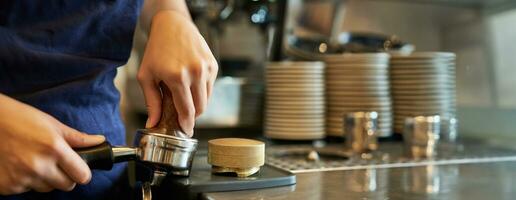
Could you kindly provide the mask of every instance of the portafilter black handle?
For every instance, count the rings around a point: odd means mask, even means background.
[[[99,145],[90,147],[75,149],[75,150],[78,154],[88,165],[91,169],[95,169],[110,170],[112,167],[114,163],[114,157],[112,147],[110,143],[108,142],[104,142]]]
[[[114,147],[108,142],[106,141],[96,146],[74,149],[78,154],[88,165],[92,169],[110,170],[113,166],[114,163],[122,162],[137,159],[137,149],[128,147]]]

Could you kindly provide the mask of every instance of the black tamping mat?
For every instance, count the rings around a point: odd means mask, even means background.
[[[163,181],[159,187],[153,188],[153,199],[199,199],[202,193],[211,192],[218,192],[244,190],[257,189],[292,185],[296,184],[296,177],[293,173],[271,166],[267,165],[262,166],[258,173],[248,177],[242,178],[234,176],[221,175],[211,174],[211,166],[207,162],[207,157],[203,155],[201,156],[196,156],[194,160],[191,173],[189,177],[185,177],[169,176]]]

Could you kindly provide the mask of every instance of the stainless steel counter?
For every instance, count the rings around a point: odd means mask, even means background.
[[[498,199],[515,199],[516,193],[516,161],[510,155],[515,153],[509,153],[506,157],[512,159],[501,159],[484,162],[444,163],[434,164],[430,163],[397,167],[377,168],[379,166],[357,168],[357,169],[329,171],[324,170],[316,171],[306,171],[302,173],[297,173],[297,182],[296,186],[243,191],[209,193],[203,194],[202,198],[215,200],[222,199],[290,199],[297,200],[312,199],[316,200],[321,199],[327,200],[338,199]],[[515,152],[510,149],[506,152]]]
[[[322,199],[326,200],[339,199],[467,199],[471,200],[478,199],[516,199],[516,161],[505,162],[443,165],[431,165],[415,167],[374,169],[368,169],[303,173],[297,175],[297,185],[289,187],[274,188],[255,190],[203,194],[203,198],[215,200],[222,199],[226,200],[239,199],[286,199],[299,200],[311,199],[315,200]]]

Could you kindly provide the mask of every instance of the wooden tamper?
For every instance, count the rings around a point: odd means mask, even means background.
[[[212,173],[233,173],[240,177],[247,177],[257,173],[264,164],[265,156],[265,143],[256,140],[237,138],[221,138],[208,141],[208,163],[212,165]]]
[[[161,81],[160,86],[163,94],[162,105],[162,112],[160,120],[155,127],[149,129],[149,132],[159,133],[162,134],[169,135],[181,138],[190,138],[182,129],[179,124],[178,118],[178,114],[174,104],[172,95],[170,91],[166,85]]]

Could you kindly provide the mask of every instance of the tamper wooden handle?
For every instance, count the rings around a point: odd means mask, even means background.
[[[186,136],[186,135],[180,126],[178,120],[178,116],[173,100],[172,95],[168,87],[161,81],[160,85],[163,96],[162,101],[162,112],[160,120],[157,125],[153,128],[151,130],[159,133],[176,136],[182,137]],[[177,135],[181,133],[185,135]]]

